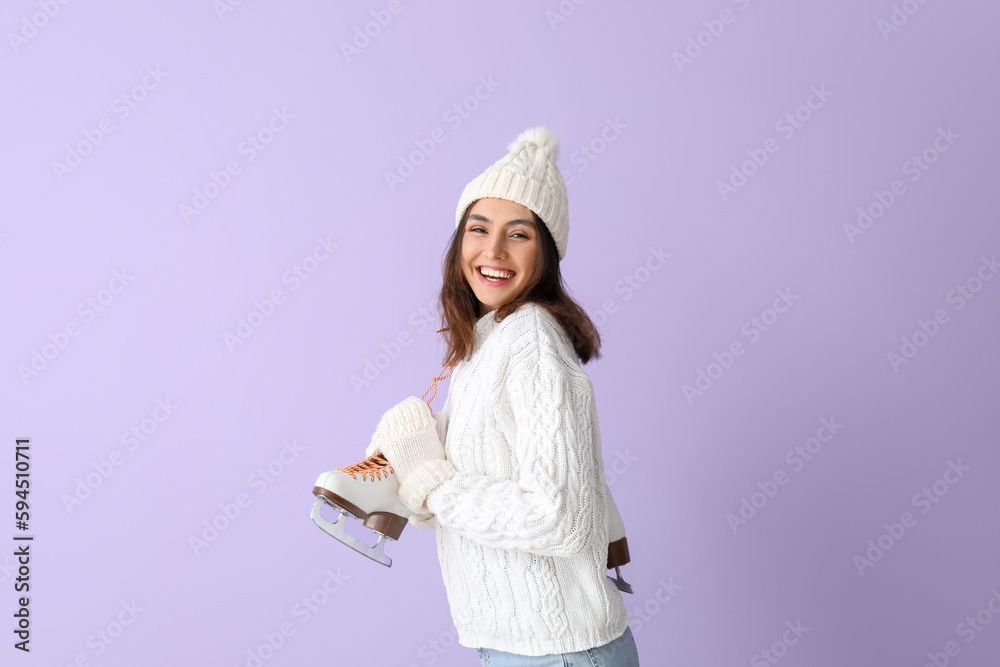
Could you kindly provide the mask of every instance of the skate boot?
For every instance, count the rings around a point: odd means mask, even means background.
[[[604,489],[608,507],[608,525],[609,539],[607,569],[615,568],[616,578],[609,577],[621,592],[634,593],[632,586],[625,581],[621,574],[620,567],[630,562],[630,558],[625,531],[624,523],[605,480]]]
[[[387,567],[391,566],[391,559],[383,553],[386,540],[397,540],[412,513],[398,498],[399,484],[391,464],[378,452],[360,462],[320,474],[312,491],[317,498],[311,510],[311,519],[324,531],[342,543]],[[364,526],[371,529],[379,537],[375,545],[369,546],[344,531],[348,515],[362,520]],[[340,514],[333,524],[321,516],[320,510],[323,505],[332,505]]]

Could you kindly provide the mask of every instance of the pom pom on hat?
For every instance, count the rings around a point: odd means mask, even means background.
[[[470,205],[478,199],[490,197],[504,199],[518,203],[533,211],[543,222],[554,239],[560,260],[565,256],[568,240],[568,202],[564,178],[556,163],[561,152],[557,136],[545,127],[535,127],[524,130],[507,146],[508,154],[497,161],[467,185],[460,198],[456,211],[456,228],[460,225],[463,216]]]
[[[538,127],[525,130],[519,134],[517,138],[508,144],[507,148],[508,152],[514,152],[520,144],[526,142],[535,144],[541,147],[547,148],[550,152],[554,161],[558,161],[560,155],[559,148],[559,140],[551,131],[543,127]]]

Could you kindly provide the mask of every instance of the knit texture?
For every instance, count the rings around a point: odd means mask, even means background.
[[[371,447],[382,453],[392,466],[401,486],[405,485],[412,472],[431,459],[444,459],[445,453],[438,432],[438,424],[427,404],[416,397],[411,396],[387,411],[383,416],[372,438]]]
[[[429,492],[456,474],[457,470],[451,462],[444,459],[430,459],[410,473],[405,483],[401,484],[399,492],[399,498],[413,513],[427,513],[426,499]]]
[[[436,528],[436,519],[431,513],[412,513],[407,521],[418,528],[426,530],[430,530]]]
[[[535,212],[547,227],[555,242],[560,261],[566,255],[569,229],[567,192],[564,178],[556,163],[559,159],[560,149],[558,138],[546,127],[535,127],[524,130],[507,146],[508,154],[498,160],[465,186],[456,209],[456,227],[461,223],[461,219],[470,205],[481,198],[490,197],[504,199],[518,203]]]
[[[587,650],[619,638],[629,623],[620,592],[606,576],[608,534],[604,474],[595,398],[589,376],[581,370],[573,345],[558,320],[541,306],[529,302],[497,324],[491,311],[475,324],[476,340],[473,355],[455,366],[443,412],[447,415],[446,456],[457,472],[428,493],[425,506],[435,515],[439,562],[459,642],[466,647],[483,647],[532,656]]]

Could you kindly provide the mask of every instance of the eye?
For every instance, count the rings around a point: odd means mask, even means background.
[[[479,231],[485,232],[486,230],[480,226],[473,226],[475,227],[471,227],[467,230],[470,232],[474,232]]]
[[[525,239],[530,239],[530,237],[524,233],[522,232],[516,232],[512,235],[518,237]]]

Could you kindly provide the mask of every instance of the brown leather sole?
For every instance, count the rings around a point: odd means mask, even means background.
[[[368,517],[367,513],[361,510],[357,506],[336,494],[322,487],[314,486],[313,492],[316,497],[321,495],[333,502],[336,505],[345,509],[357,518],[364,520]]]
[[[624,537],[608,544],[608,552],[607,569],[612,569],[626,564],[630,561],[630,557],[627,542],[627,538]]]
[[[363,511],[352,503],[332,492],[322,487],[314,486],[313,492],[315,496],[323,496],[337,506],[346,510],[355,517],[362,520],[364,526],[377,532],[393,540],[397,540],[408,522],[406,518],[387,512],[374,512],[370,514]]]
[[[365,526],[393,540],[398,540],[401,533],[409,521],[404,518],[394,514],[386,512],[372,512],[364,522]]]

